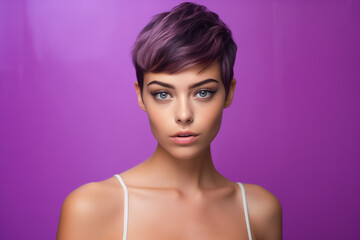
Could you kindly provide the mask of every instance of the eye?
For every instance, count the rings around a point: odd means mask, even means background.
[[[208,98],[212,96],[214,92],[214,91],[205,90],[201,90],[197,92],[195,96],[199,97],[200,98]]]
[[[170,94],[166,92],[157,92],[152,94],[154,97],[155,98],[159,100],[166,100],[170,98]]]

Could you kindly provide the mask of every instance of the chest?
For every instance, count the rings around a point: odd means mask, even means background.
[[[190,201],[172,196],[160,195],[158,198],[156,195],[148,196],[134,193],[129,196],[129,208],[127,235],[127,240],[140,239],[153,239],[160,240],[164,239],[181,240],[199,240],[203,239],[210,240],[214,239],[231,240],[235,240],[248,239],[243,207],[240,199],[236,197],[218,198],[201,198]]]

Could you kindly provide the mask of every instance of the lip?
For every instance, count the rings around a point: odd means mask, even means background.
[[[178,144],[190,144],[197,140],[199,136],[199,135],[190,131],[180,131],[171,136],[171,137],[174,142]],[[180,137],[182,136],[187,136],[185,137]]]

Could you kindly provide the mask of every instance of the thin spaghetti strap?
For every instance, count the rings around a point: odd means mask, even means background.
[[[124,192],[124,216],[123,233],[123,240],[125,240],[127,239],[127,235],[128,217],[128,191],[126,186],[123,180],[119,174],[115,174],[117,175],[114,175],[118,180],[123,188]]]
[[[244,211],[246,223],[248,235],[249,240],[252,240],[252,238],[250,224],[248,212],[246,197],[245,189],[242,183],[238,182],[238,184],[240,187],[242,195],[242,199]]]

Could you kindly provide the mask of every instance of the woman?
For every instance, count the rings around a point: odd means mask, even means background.
[[[232,182],[221,175],[213,165],[210,149],[210,144],[220,129],[223,109],[230,106],[233,98],[236,82],[233,78],[233,67],[237,48],[231,36],[231,32],[215,13],[209,11],[203,6],[190,3],[182,3],[168,12],[156,15],[142,31],[138,37],[133,50],[133,60],[137,76],[135,87],[140,108],[147,113],[152,132],[159,144],[151,157],[142,163],[127,171],[101,182],[87,184],[73,191],[65,200],[62,208],[57,236],[58,240],[87,239],[207,239],[281,239],[281,208],[279,202],[274,195],[259,186]]]

